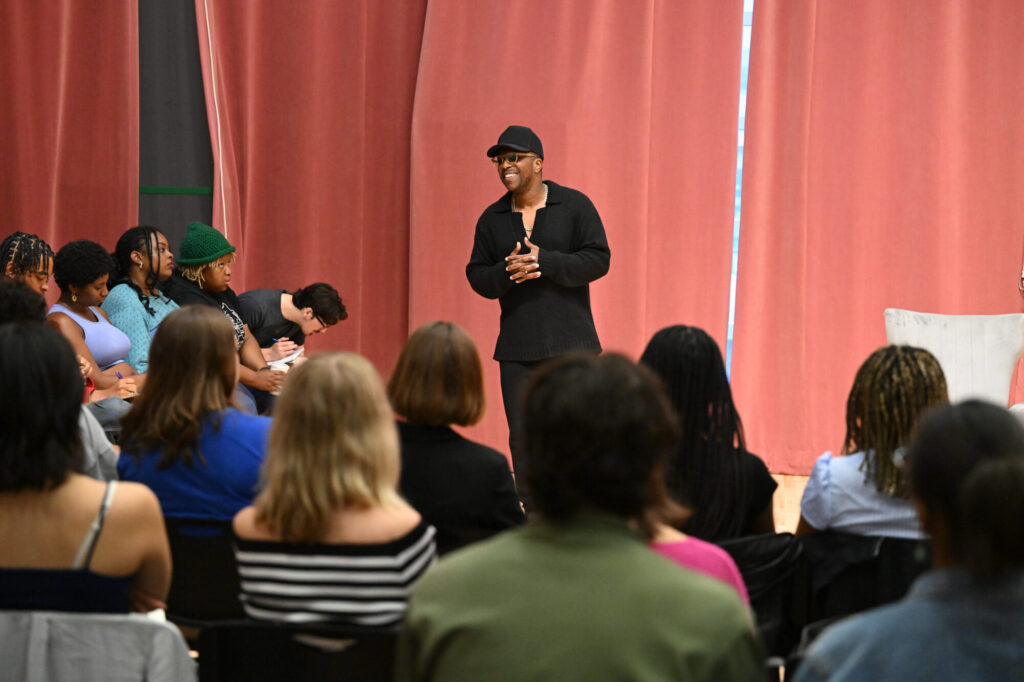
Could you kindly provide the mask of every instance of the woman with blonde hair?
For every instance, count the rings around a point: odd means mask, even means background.
[[[443,554],[521,524],[524,518],[507,460],[500,452],[465,438],[452,429],[450,425],[469,426],[477,423],[483,415],[485,405],[481,363],[474,341],[463,328],[453,322],[435,321],[419,327],[406,342],[387,387],[393,409],[401,418],[398,424],[402,450],[401,492],[437,531],[438,553]]]
[[[255,619],[294,622],[328,622],[370,627],[396,626],[403,618],[409,588],[435,560],[434,530],[396,491],[400,468],[397,433],[380,378],[367,360],[352,353],[319,354],[290,372],[277,402],[262,478],[263,489],[252,505],[241,510],[233,519],[243,604],[248,615]]]
[[[117,466],[121,479],[143,482],[157,494],[166,516],[230,519],[255,496],[271,419],[242,413],[231,403],[238,370],[232,324],[215,307],[186,306],[169,314],[159,326],[151,344],[147,390],[137,398],[130,412],[122,420],[122,455]]]

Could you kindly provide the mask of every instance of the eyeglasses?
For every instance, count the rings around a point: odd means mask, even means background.
[[[515,164],[521,159],[532,157],[537,157],[537,155],[532,153],[516,152],[511,152],[506,154],[495,156],[490,158],[491,162],[496,166],[500,166],[504,164],[506,160],[510,163]]]
[[[319,334],[326,332],[329,326],[328,324],[324,322],[320,316],[315,316],[314,318],[321,326],[320,328],[309,333]]]

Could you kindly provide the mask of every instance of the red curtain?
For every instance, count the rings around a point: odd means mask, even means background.
[[[232,287],[237,291],[261,287],[293,288],[322,280],[337,286],[350,312],[350,319],[311,343],[311,350],[342,347],[363,353],[388,372],[407,334],[409,175],[410,121],[426,0],[396,2],[311,0],[296,3],[267,1],[195,0],[215,172],[215,224],[239,250]]]
[[[653,330],[676,321],[702,325],[724,343],[726,329],[742,9],[741,0],[722,3],[527,1],[516,4],[435,0],[395,5],[376,2],[233,3],[222,0],[196,0],[216,175],[214,223],[240,248],[241,273],[235,283],[246,286],[294,286],[318,279],[334,282],[351,306],[352,317],[316,346],[344,347],[366,354],[387,374],[410,327],[438,317],[458,321],[474,335],[487,366],[489,414],[472,435],[504,450],[507,436],[494,363],[489,360],[497,331],[498,307],[474,295],[463,275],[478,214],[503,191],[484,153],[508,123],[532,125],[546,143],[546,176],[588,193],[603,215],[613,253],[611,274],[591,287],[598,328],[605,346],[637,355]]]
[[[110,246],[126,227],[137,223],[139,190],[138,19],[136,2],[78,2],[74,0],[11,0],[0,4],[0,90],[5,98],[0,110],[0,210],[3,220],[0,239],[16,229],[41,235],[55,250],[71,239],[89,238]]]
[[[1011,0],[964,2],[921,0],[864,0],[860,2],[756,2],[747,106],[743,206],[732,380],[752,449],[765,457],[774,471],[806,473],[817,454],[842,446],[846,398],[858,365],[885,340],[882,312],[886,306],[953,314],[1017,313],[1024,175],[1020,113],[1024,108],[1024,78],[1020,58],[1020,37],[1024,29],[1024,4]]]
[[[604,223],[612,253],[610,274],[591,285],[592,306],[603,347],[637,357],[652,333],[666,324],[685,323],[703,326],[724,345],[727,327],[743,2],[687,3],[653,0],[629,3],[587,0],[528,0],[511,4],[493,1],[431,0],[427,9],[413,120],[409,319],[412,327],[432,319],[453,319],[469,329],[484,358],[489,411],[472,436],[506,451],[507,432],[500,394],[497,364],[490,360],[498,330],[499,304],[473,294],[464,276],[477,217],[505,191],[484,153],[508,124],[527,124],[541,137],[545,152],[544,177],[585,192],[595,204]]]

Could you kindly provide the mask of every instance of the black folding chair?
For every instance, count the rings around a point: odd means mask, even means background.
[[[261,680],[288,680],[350,682],[388,682],[393,679],[397,633],[393,630],[355,630],[312,625],[288,625],[248,621],[214,623],[202,630],[199,637],[199,682],[245,682]]]
[[[170,621],[186,627],[201,628],[210,622],[241,619],[245,616],[239,597],[239,578],[233,551],[231,521],[180,517],[165,517],[173,564],[173,575],[168,601],[167,616]]]

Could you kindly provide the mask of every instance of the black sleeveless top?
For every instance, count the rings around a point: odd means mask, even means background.
[[[106,576],[89,571],[89,565],[116,488],[116,481],[109,482],[100,508],[80,546],[71,569],[0,568],[0,609],[21,610],[43,610],[98,613],[127,613],[132,609],[130,596],[133,576]]]

